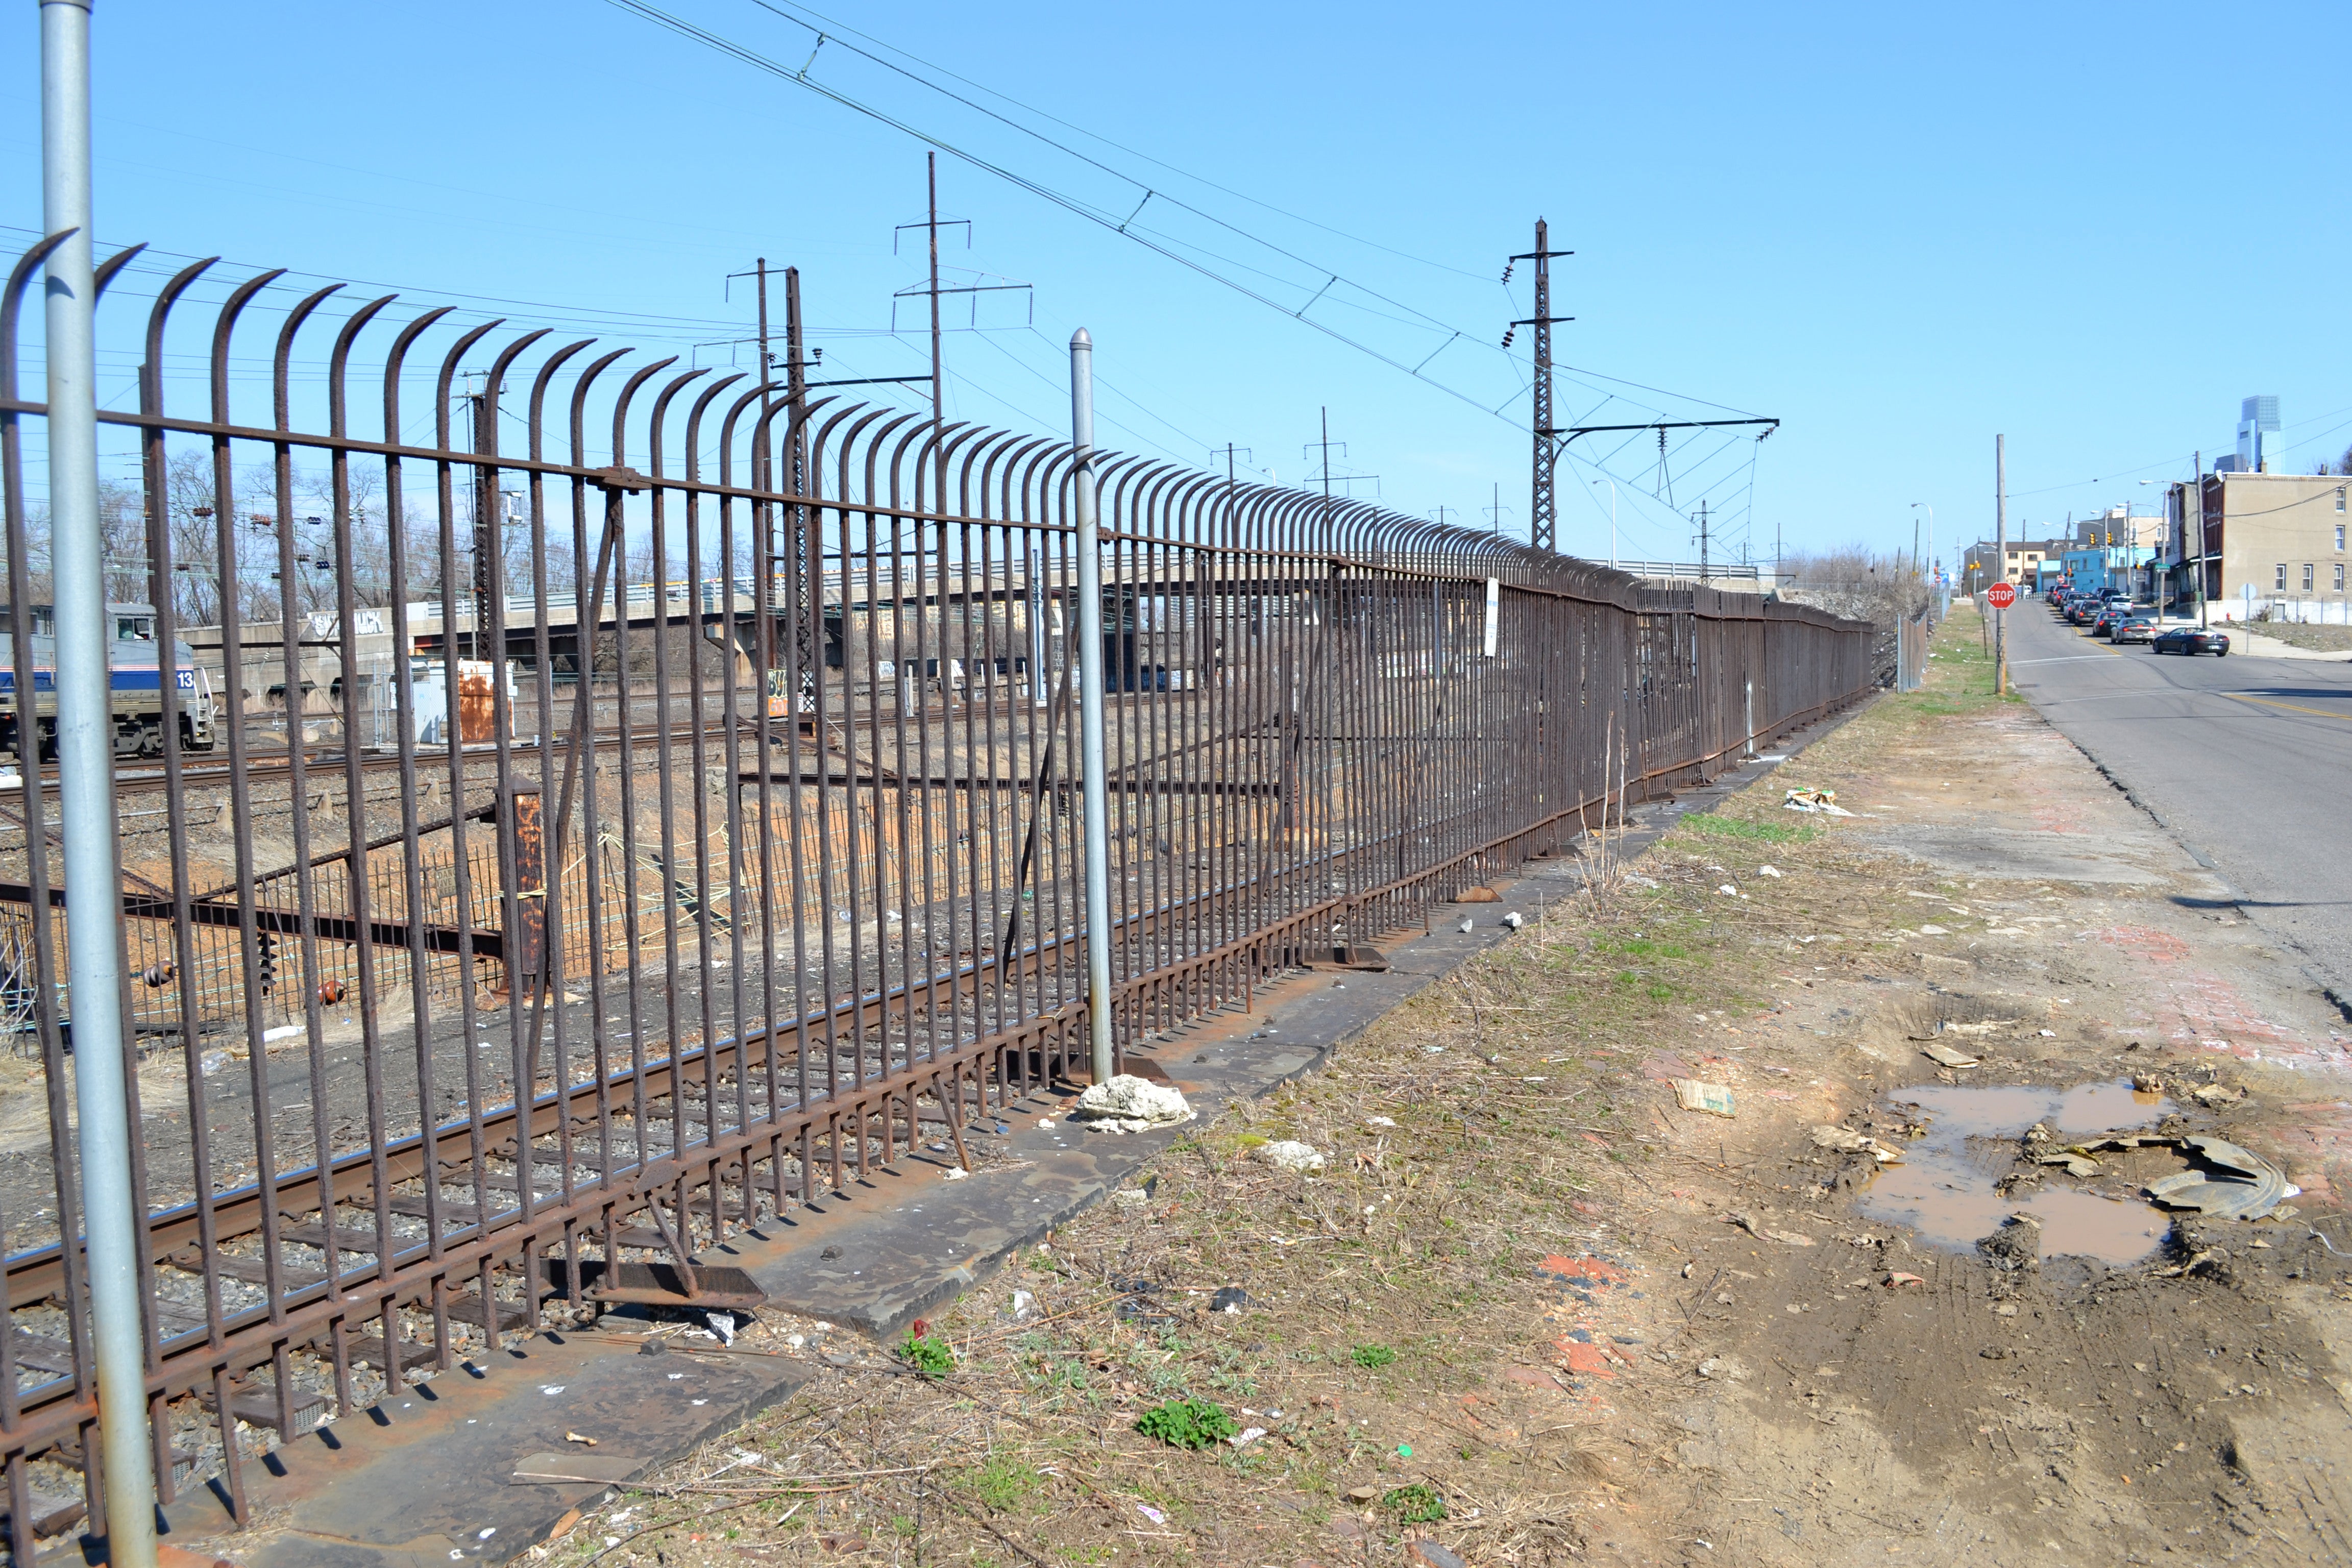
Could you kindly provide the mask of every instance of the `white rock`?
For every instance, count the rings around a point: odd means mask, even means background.
[[[1506,914],[1503,918],[1501,923],[1509,930],[1516,931],[1523,928],[1526,922],[1524,917],[1516,910]]]
[[[1265,1161],[1281,1169],[1298,1172],[1320,1171],[1325,1165],[1325,1156],[1310,1145],[1296,1141],[1285,1140],[1268,1143],[1260,1149],[1259,1155]]]
[[[1139,1131],[1192,1121],[1196,1114],[1175,1088],[1122,1073],[1087,1089],[1077,1100],[1075,1114],[1095,1124],[1126,1131]]]
[[[1469,934],[1474,929],[1475,922],[1473,919],[1465,917],[1458,924],[1456,928],[1457,931],[1462,934]]]

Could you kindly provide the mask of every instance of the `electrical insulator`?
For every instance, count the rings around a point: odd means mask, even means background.
[[[258,988],[261,994],[266,995],[274,990],[278,977],[277,969],[278,960],[277,941],[274,933],[264,931],[257,935],[257,973]]]

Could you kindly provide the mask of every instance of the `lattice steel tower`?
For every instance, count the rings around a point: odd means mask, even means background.
[[[1535,250],[1510,258],[1512,265],[1521,258],[1534,261],[1534,313],[1531,318],[1511,323],[1513,331],[1521,324],[1534,327],[1534,369],[1532,418],[1531,543],[1537,548],[1549,552],[1555,549],[1555,508],[1554,474],[1560,433],[1553,424],[1551,328],[1555,321],[1573,321],[1567,317],[1553,318],[1549,308],[1549,262],[1553,257],[1573,255],[1568,251],[1552,252],[1548,246],[1548,224],[1539,217],[1535,226]]]

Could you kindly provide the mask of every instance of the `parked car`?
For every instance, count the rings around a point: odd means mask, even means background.
[[[2220,657],[2226,657],[2231,648],[2228,635],[2216,628],[2199,626],[2177,626],[2163,631],[2153,639],[2150,649],[2156,654],[2177,653],[2190,655],[2210,651]]]
[[[2153,643],[2160,629],[2154,613],[2134,611],[2117,621],[2111,630],[2111,640],[2117,645],[2131,643]]]
[[[2127,605],[2120,603],[2110,603],[2100,610],[2091,627],[2091,635],[2095,637],[2111,637],[2116,626],[2129,617],[2130,610]]]
[[[2065,614],[2065,617],[2072,625],[2084,626],[2094,620],[2102,605],[2091,596],[2085,595],[2072,602]]]

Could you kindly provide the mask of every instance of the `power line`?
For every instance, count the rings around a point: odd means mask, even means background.
[[[608,0],[609,4],[758,70],[794,85],[956,157],[1071,214],[1107,229],[1493,416],[1502,418],[1501,412],[1387,353],[1307,314],[1307,310],[1339,283],[1472,343],[1486,346],[1482,339],[1194,207],[1085,154],[929,82],[924,85],[1061,150],[1146,193],[1143,202],[1125,215],[1111,212],[990,160],[808,75],[808,62],[797,71],[743,45],[641,0]],[[1220,271],[1176,247],[1181,242],[1139,226],[1134,218],[1157,197],[1323,274],[1326,283],[1307,304],[1293,310],[1248,283]],[[860,55],[894,72],[921,80],[904,68],[856,49]],[[1236,268],[1246,264],[1218,256]]]
[[[1485,282],[1487,275],[1425,258],[1333,226],[1281,207],[1113,140],[1021,100],[824,16],[805,5],[793,5],[825,24],[822,29],[765,0],[751,0],[752,4],[819,35],[820,42],[837,41],[845,35],[862,38],[946,77],[1078,134],[1276,215],[1345,239],[1424,266]],[[844,42],[841,47],[996,119],[1007,125],[1141,188],[1151,189],[1137,180],[1012,120],[938,87],[908,70]],[[1186,206],[1208,221],[1232,227],[1214,216]],[[1164,200],[1174,201],[1163,193],[1153,192]]]

